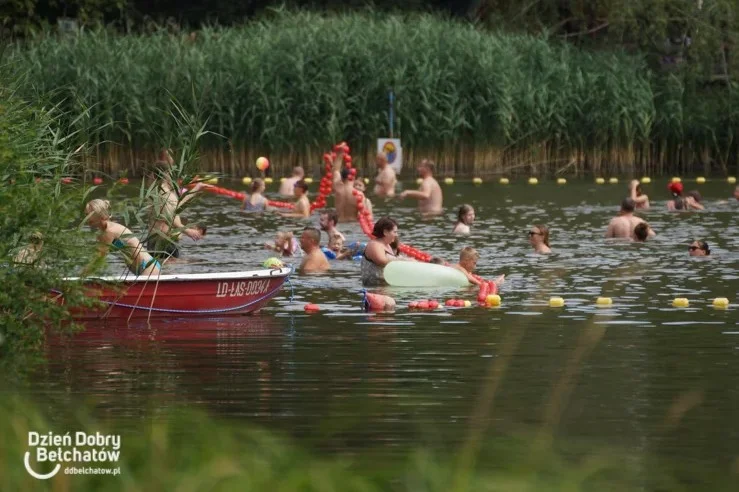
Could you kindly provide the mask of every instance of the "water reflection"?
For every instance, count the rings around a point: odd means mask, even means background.
[[[361,289],[357,262],[335,262],[329,275],[292,278],[294,301],[288,288],[256,316],[217,319],[91,324],[86,332],[70,340],[50,339],[48,368],[37,376],[39,393],[61,403],[81,395],[92,398],[103,417],[136,419],[183,403],[218,415],[284,430],[318,447],[345,452],[380,446],[388,453],[399,446],[431,442],[446,450],[461,443],[491,377],[491,368],[511,351],[492,403],[477,421],[492,433],[525,427],[541,429],[555,440],[582,439],[623,447],[637,459],[645,452],[715,463],[729,461],[737,438],[739,327],[736,307],[721,311],[711,307],[712,297],[727,297],[736,304],[738,286],[737,207],[711,204],[731,191],[717,185],[705,189],[708,211],[688,214],[668,213],[656,195],[646,217],[659,236],[646,244],[607,244],[602,240],[608,220],[617,212],[622,188],[573,183],[564,188],[515,186],[490,188],[455,185],[460,192],[447,193],[447,214],[422,223],[408,202],[375,202],[376,217],[388,212],[399,218],[401,240],[451,261],[465,244],[482,252],[478,273],[488,278],[506,273],[502,307],[495,309],[453,309],[430,313],[367,314],[360,311]],[[305,223],[278,217],[240,214],[237,205],[218,197],[209,197],[188,210],[189,216],[208,222],[208,236],[201,243],[183,242],[184,261],[169,266],[174,271],[202,272],[254,268],[268,255],[261,247],[279,230],[299,231]],[[423,298],[474,298],[475,289],[385,289],[401,305]],[[525,233],[533,223],[545,223],[552,232],[552,256],[532,255]],[[470,238],[451,236],[455,208],[463,202],[473,204],[478,214]],[[701,401],[664,429],[667,416],[682,394],[700,391]],[[704,261],[687,256],[687,244],[696,236],[710,241],[716,257]],[[339,224],[349,241],[363,238],[357,224]],[[690,297],[689,309],[672,308],[672,298]],[[602,309],[593,303],[597,296],[613,297],[613,305]],[[320,304],[320,314],[302,312],[305,301]],[[565,308],[549,308],[550,296],[564,297]]]

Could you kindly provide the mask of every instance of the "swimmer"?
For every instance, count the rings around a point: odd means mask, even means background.
[[[552,253],[549,244],[549,231],[546,226],[537,224],[528,231],[529,242],[536,253],[545,254]]]
[[[483,282],[479,280],[474,276],[472,274],[475,269],[480,257],[479,253],[474,248],[467,246],[461,250],[459,258],[459,263],[450,266],[464,273],[470,283],[478,286],[482,284]],[[497,285],[501,285],[504,280],[504,275],[497,277],[494,281]]]
[[[419,209],[422,215],[437,215],[442,213],[443,195],[441,188],[436,180],[433,176],[434,168],[434,163],[427,159],[423,159],[416,169],[422,179],[422,183],[417,191],[411,190],[404,191],[398,196],[402,199],[409,197],[419,200]]]
[[[272,243],[265,243],[265,248],[274,251],[279,252],[283,257],[287,257],[300,255],[301,251],[297,240],[294,236],[292,232],[281,231],[276,234],[275,241]]]
[[[309,218],[310,214],[310,203],[307,196],[308,185],[306,184],[304,180],[299,180],[294,186],[294,196],[297,198],[293,212],[283,212],[280,214],[284,217]]]
[[[128,228],[110,220],[111,216],[109,210],[110,204],[107,200],[95,199],[87,203],[85,209],[87,223],[94,229],[98,229],[102,232],[97,238],[100,244],[99,252],[101,256],[105,256],[111,247],[123,254],[125,261],[131,272],[138,276],[145,275],[149,276],[159,274],[162,265],[149,254],[141,243]]]
[[[710,250],[708,243],[702,240],[695,240],[689,247],[689,256],[710,256],[711,251]]]
[[[361,279],[363,285],[385,285],[384,274],[384,268],[389,262],[399,260],[397,252],[392,248],[391,244],[398,242],[398,230],[397,223],[389,217],[382,217],[375,224],[372,233],[374,237],[367,245],[361,259]]]
[[[266,197],[263,194],[265,190],[265,184],[263,180],[257,177],[252,183],[250,189],[251,193],[250,195],[246,195],[242,203],[242,211],[255,212],[264,211],[268,209]]]
[[[630,182],[629,188],[630,198],[634,201],[635,205],[635,209],[648,209],[650,206],[648,195],[644,194],[639,181],[635,179]]]
[[[639,242],[644,242],[648,239],[649,235],[650,226],[645,222],[641,222],[635,226],[632,237],[633,237],[632,241]]]
[[[684,210],[703,210],[704,208],[701,203],[702,199],[700,193],[696,190],[691,191],[684,197],[682,196],[683,190],[683,184],[679,182],[675,183],[669,183],[668,188],[672,195],[672,200],[667,202],[667,207],[669,211]]]
[[[371,202],[366,196],[365,191],[366,189],[364,181],[362,179],[358,179],[354,181],[354,189],[360,191],[364,196],[364,202],[363,200],[364,209],[368,212],[371,217],[373,213],[373,207]]]
[[[459,208],[458,213],[457,221],[453,230],[453,234],[470,235],[470,225],[474,222],[475,216],[475,212],[473,207],[467,204],[464,204]]]
[[[279,190],[279,195],[289,197],[294,196],[294,187],[296,183],[304,178],[304,170],[301,166],[296,166],[292,172],[292,176],[287,178],[281,182]]]
[[[319,219],[320,230],[327,232],[330,241],[332,235],[339,235],[344,241],[346,237],[337,229],[337,225],[339,220],[336,210],[332,209],[326,209],[320,212]]]
[[[334,180],[333,184],[336,209],[341,222],[348,222],[357,221],[358,217],[357,201],[353,193],[354,187],[354,181],[351,169],[345,168],[334,173]],[[362,194],[362,200],[364,200],[364,194]]]
[[[34,264],[38,262],[43,248],[43,235],[39,232],[33,232],[29,238],[29,244],[20,250],[14,258],[15,263],[29,264]]]
[[[330,270],[330,265],[325,255],[320,247],[320,240],[321,232],[317,228],[311,227],[306,227],[303,231],[300,238],[300,245],[305,253],[303,260],[299,268],[302,273],[318,273]]]
[[[622,201],[620,213],[610,221],[605,236],[607,238],[614,238],[633,239],[634,227],[645,220],[633,215],[635,205],[633,200],[629,196]],[[652,237],[657,235],[650,227],[648,231],[648,236]]]
[[[379,152],[376,157],[376,164],[378,171],[375,181],[374,192],[378,197],[393,197],[395,194],[395,188],[397,181],[395,170],[389,165],[385,153]]]

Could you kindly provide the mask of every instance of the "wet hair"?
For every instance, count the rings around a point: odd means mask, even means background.
[[[710,255],[710,249],[709,245],[706,241],[702,240],[696,240],[695,243],[697,243],[698,247],[705,252],[706,255]]]
[[[463,217],[468,213],[474,211],[473,207],[467,204],[463,204],[458,210],[458,222],[463,222]]]
[[[466,246],[460,251],[460,255],[459,257],[461,262],[467,259],[471,259],[478,260],[480,256],[476,249],[470,246]]]
[[[316,243],[316,244],[320,244],[320,238],[321,234],[319,230],[317,228],[313,227],[305,227],[303,231],[303,235],[307,233],[307,237],[312,241]]]
[[[252,193],[256,192],[264,185],[264,181],[260,178],[256,178],[252,183],[250,190]]]
[[[683,197],[679,196],[676,195],[673,201],[674,203],[675,210],[681,210],[686,207],[685,206],[685,200]]]
[[[379,219],[375,224],[372,231],[372,235],[376,238],[380,239],[384,237],[384,231],[391,231],[395,227],[397,227],[397,222],[390,218],[386,216]]]
[[[429,263],[436,264],[444,264],[444,260],[438,257],[432,257],[429,261]]]
[[[333,221],[334,225],[338,224],[339,223],[339,219],[338,214],[335,209],[326,209],[321,212],[321,215],[326,215],[329,221]]]
[[[702,201],[702,197],[698,190],[692,190],[685,195],[688,197],[692,197],[695,201],[699,203]]]
[[[295,183],[294,187],[300,188],[305,192],[307,192],[308,188],[308,186],[306,182],[302,179]]]
[[[426,167],[433,175],[435,167],[435,166],[434,162],[428,159],[423,159],[420,164],[421,167]]]
[[[636,225],[633,232],[636,239],[639,241],[643,242],[647,240],[649,231],[649,225],[645,222],[641,222]]]
[[[635,208],[635,204],[634,200],[629,197],[627,197],[622,200],[621,205],[621,211],[626,212],[633,212]]]
[[[87,203],[85,210],[86,215],[94,215],[103,219],[107,219],[110,218],[110,203],[108,200],[98,199],[94,199]]]
[[[549,235],[550,237],[549,229],[544,225],[538,224],[533,225],[538,229],[541,234],[542,240],[544,244],[548,247],[550,246],[549,241]]]

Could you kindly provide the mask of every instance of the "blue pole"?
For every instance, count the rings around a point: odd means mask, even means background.
[[[389,92],[389,124],[390,138],[394,138],[394,104],[395,98],[394,93],[391,88]]]

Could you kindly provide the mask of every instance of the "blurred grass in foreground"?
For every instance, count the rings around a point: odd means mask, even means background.
[[[356,455],[318,455],[299,448],[286,438],[232,421],[220,421],[192,411],[174,411],[160,419],[130,423],[127,427],[108,427],[95,421],[86,410],[75,409],[70,422],[51,423],[66,413],[55,407],[52,420],[26,397],[6,392],[0,403],[0,490],[25,491],[39,490],[74,491],[100,490],[143,491],[175,490],[182,491],[217,490],[305,490],[340,491],[407,490],[440,491],[452,490],[459,472],[457,452],[420,449],[389,453],[384,450],[369,450]],[[522,434],[507,436],[486,434],[482,441],[475,467],[466,472],[463,490],[515,491],[525,490],[579,491],[638,490],[732,490],[737,476],[721,475],[720,470],[690,469],[683,463],[662,463],[648,456],[630,456],[623,452],[580,442],[567,442],[565,448],[542,446],[534,435]],[[88,466],[74,463],[62,464],[62,471],[50,480],[38,480],[28,475],[23,465],[23,457],[28,448],[28,432],[73,434],[79,430],[94,433],[121,433],[121,460],[116,464],[103,463],[90,466],[121,467],[121,476],[64,475],[65,466]],[[36,465],[37,472],[49,472],[41,465]]]

